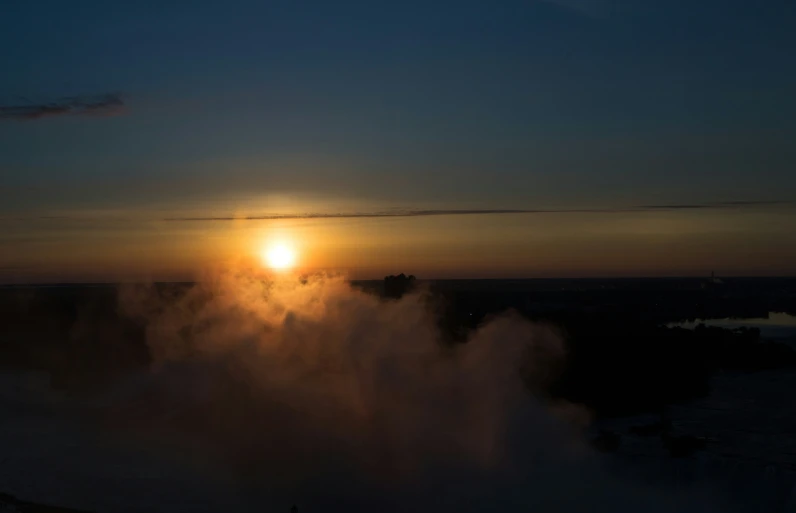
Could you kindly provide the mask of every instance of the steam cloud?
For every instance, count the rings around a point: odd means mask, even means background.
[[[474,332],[466,344],[450,347],[440,343],[434,310],[422,291],[390,302],[352,288],[342,277],[319,276],[303,281],[294,278],[270,279],[251,272],[229,271],[210,276],[183,294],[148,287],[128,287],[120,292],[122,313],[146,322],[146,337],[156,363],[146,378],[108,392],[102,409],[104,425],[152,443],[156,439],[218,472],[217,478],[234,482],[243,509],[284,512],[295,502],[301,511],[557,511],[692,511],[680,497],[630,485],[610,477],[586,448],[579,429],[587,413],[574,405],[550,404],[529,391],[529,384],[544,383],[551,368],[564,357],[564,347],[555,331],[508,313],[493,319]],[[705,503],[692,509],[706,512]]]

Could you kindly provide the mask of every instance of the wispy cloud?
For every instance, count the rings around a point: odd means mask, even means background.
[[[47,222],[138,222],[142,221],[157,222],[220,222],[243,221],[294,220],[405,218],[442,216],[527,215],[583,214],[605,215],[618,214],[639,214],[670,211],[740,210],[773,207],[796,207],[796,201],[786,200],[741,200],[704,203],[689,203],[653,204],[623,207],[540,209],[399,209],[378,211],[328,212],[292,212],[239,215],[177,216],[157,218],[142,212],[134,215],[122,212],[93,211],[88,213],[74,214],[69,213],[26,216],[13,215],[0,217],[0,222],[40,221]]]
[[[793,205],[795,202],[782,200],[770,201],[750,201],[730,201],[701,204],[672,204],[650,205],[642,205],[632,210],[642,211],[647,210],[651,211],[662,210],[686,210],[709,209],[736,208],[787,205]]]
[[[113,93],[101,94],[103,95],[65,97],[49,102],[41,102],[37,103],[27,102],[0,106],[0,120],[34,120],[51,117],[72,115],[85,116],[101,116],[116,115],[122,113],[125,108],[125,103],[120,95]]]
[[[242,216],[177,217],[164,218],[163,221],[172,222],[213,221],[239,221],[309,219],[333,219],[390,218],[444,216],[479,215],[536,214],[568,214],[572,213],[589,214],[640,213],[646,212],[707,209],[738,209],[755,207],[785,205],[796,205],[796,201],[733,201],[696,204],[675,204],[645,205],[622,208],[562,209],[451,209],[429,210],[410,210],[339,213],[295,213]]]

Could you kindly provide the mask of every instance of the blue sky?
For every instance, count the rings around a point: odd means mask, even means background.
[[[405,2],[140,1],[136,2],[7,0],[0,9],[0,106],[34,106],[77,95],[121,94],[125,109],[110,116],[63,114],[24,120],[0,118],[0,215],[37,216],[53,213],[121,211],[256,212],[296,206],[304,211],[366,208],[606,208],[661,203],[790,200],[796,191],[796,96],[796,3],[789,1],[540,0]],[[267,198],[298,198],[296,203],[275,203]]]

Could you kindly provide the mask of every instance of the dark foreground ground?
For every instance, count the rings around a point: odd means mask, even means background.
[[[466,342],[468,333],[509,309],[555,330],[565,343],[566,356],[542,376],[528,376],[527,389],[551,404],[563,401],[584,407],[593,419],[590,431],[595,447],[634,472],[648,475],[653,482],[673,482],[714,479],[704,476],[724,473],[748,484],[759,476],[768,476],[757,495],[750,493],[736,499],[749,502],[743,511],[778,511],[788,507],[796,462],[796,409],[788,398],[796,383],[796,355],[786,340],[767,340],[758,330],[699,327],[694,331],[665,325],[694,319],[767,317],[771,311],[796,314],[796,278],[740,278],[721,281],[699,279],[414,281],[362,282],[353,284],[390,302],[413,290],[422,292],[429,309],[435,312],[442,343],[455,346]],[[66,472],[68,461],[82,458],[78,446],[88,443],[83,434],[70,435],[74,423],[41,422],[53,398],[16,394],[20,373],[33,372],[47,381],[54,392],[69,397],[110,386],[119,376],[147,368],[154,360],[141,321],[120,312],[117,286],[0,287],[0,366],[5,374],[15,377],[4,385],[1,440],[15,447],[0,463],[6,466],[31,459],[30,452],[39,446],[42,461],[61,461],[53,474]],[[12,511],[70,511],[28,502],[41,499],[34,484],[37,480],[4,468],[0,489],[18,496],[0,495],[0,509]],[[160,284],[160,293],[169,297],[182,295],[192,284]],[[108,473],[121,472],[111,446],[96,461],[109,461]],[[41,502],[59,503],[70,494],[65,491]],[[190,494],[190,484],[175,482],[173,487]],[[64,458],[52,456],[63,450]]]
[[[20,500],[13,496],[5,493],[0,493],[0,511],[8,512],[31,513],[87,513],[85,511],[31,502]]]
[[[771,311],[796,314],[796,278],[735,278],[719,282],[690,278],[682,279],[451,280],[415,283],[428,293],[428,307],[435,311],[443,340],[452,345],[465,340],[468,333],[487,320],[506,311],[517,311],[526,318],[553,326],[564,338],[568,354],[563,364],[552,370],[544,387],[551,395],[584,404],[601,417],[656,410],[665,404],[708,394],[710,376],[718,370],[751,371],[784,368],[796,365],[796,354],[785,341],[764,340],[758,329],[738,330],[704,327],[694,330],[665,326],[669,323],[698,319],[767,317]],[[141,323],[119,313],[116,285],[64,286],[0,287],[0,351],[3,367],[48,371],[55,387],[91,387],[126,370],[149,365],[151,358]],[[404,289],[380,282],[358,282],[353,285],[388,299],[402,295]],[[164,296],[180,295],[191,284],[160,284]]]

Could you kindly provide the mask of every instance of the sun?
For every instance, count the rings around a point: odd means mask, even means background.
[[[295,250],[286,244],[282,243],[277,243],[266,248],[266,249],[263,255],[265,263],[271,268],[275,270],[287,270],[295,266],[296,260],[296,254]]]

